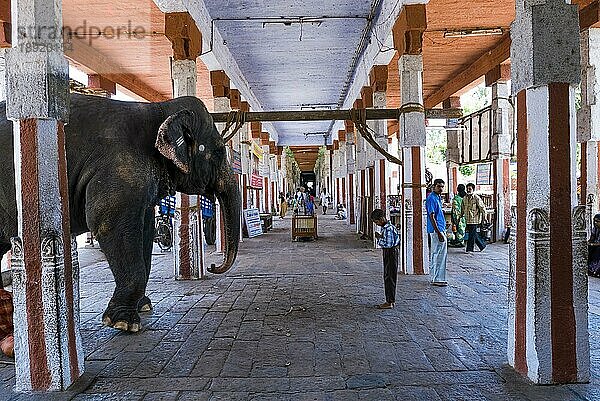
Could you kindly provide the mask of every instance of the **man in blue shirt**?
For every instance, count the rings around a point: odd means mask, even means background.
[[[384,211],[381,209],[375,209],[371,214],[371,220],[383,229],[381,233],[375,233],[378,245],[383,249],[384,283],[386,302],[376,306],[380,309],[390,309],[394,307],[395,299],[397,277],[398,261],[398,246],[400,241],[400,237],[396,228],[386,218]]]
[[[426,198],[427,222],[427,230],[430,240],[430,270],[431,284],[438,286],[447,286],[446,275],[447,247],[446,234],[446,224],[442,207],[442,200],[441,195],[445,186],[445,182],[441,179],[436,179],[433,183],[433,192]]]

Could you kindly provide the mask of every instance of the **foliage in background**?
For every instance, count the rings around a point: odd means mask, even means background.
[[[295,188],[299,187],[300,183],[300,169],[298,164],[295,158],[292,150],[287,146],[284,149],[286,157],[286,161],[285,165],[286,167],[286,175],[289,184],[292,184],[292,187]]]
[[[437,127],[433,128],[427,129],[426,147],[426,154],[427,162],[435,164],[440,164],[445,165],[446,161],[447,138],[446,131],[441,127]]]
[[[461,97],[461,104],[463,111],[463,115],[468,115],[472,113],[476,112],[490,105],[491,105],[491,92],[490,88],[486,87],[482,84],[483,85],[478,86],[468,93]]]
[[[314,169],[317,181],[317,187],[319,191],[321,191],[326,188],[326,178],[328,175],[328,164],[326,159],[326,155],[328,155],[327,151],[326,146],[321,146],[319,149]]]

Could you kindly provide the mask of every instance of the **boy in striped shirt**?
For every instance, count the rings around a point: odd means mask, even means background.
[[[371,220],[383,229],[381,233],[375,233],[378,245],[383,249],[384,283],[386,302],[376,306],[380,309],[390,309],[394,307],[395,299],[397,275],[398,263],[398,246],[400,241],[400,237],[396,228],[387,219],[383,210],[379,209],[375,209],[371,214]]]

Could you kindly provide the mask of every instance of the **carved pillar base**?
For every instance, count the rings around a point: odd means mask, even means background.
[[[527,215],[525,240],[517,235],[517,230],[511,229],[509,255],[509,269],[508,358],[509,364],[536,383],[549,384],[560,382],[589,382],[589,341],[587,311],[587,264],[586,217],[585,206],[576,206],[572,213],[572,246],[567,253],[572,253],[572,270],[569,279],[573,284],[573,292],[567,295],[570,301],[552,299],[557,290],[552,278],[553,267],[551,255],[551,246],[550,217],[546,210],[534,208],[529,211]],[[517,226],[517,207],[512,207],[512,227]],[[570,344],[561,343],[558,337],[566,335],[572,340]],[[521,241],[525,241],[526,255],[522,254],[518,248],[524,246]],[[572,353],[566,353],[559,348],[572,347]],[[572,320],[574,325],[564,325],[567,320]],[[522,265],[524,258],[527,265]]]
[[[69,241],[67,248],[69,254],[66,258],[64,245],[61,237],[42,237],[41,248],[36,251],[41,257],[40,273],[28,275],[25,260],[33,256],[31,246],[24,247],[21,239],[17,237],[11,239],[12,248],[13,290],[15,314],[16,391],[42,390],[51,391],[63,391],[84,371],[84,356],[79,327],[79,267],[75,240]],[[36,300],[26,294],[37,288]],[[69,269],[65,269],[65,258],[68,262],[75,261]],[[73,286],[64,284],[73,280],[77,284]],[[17,324],[21,321],[28,321],[28,325]],[[31,309],[37,305],[40,309],[35,311]],[[34,374],[31,369],[37,369]]]

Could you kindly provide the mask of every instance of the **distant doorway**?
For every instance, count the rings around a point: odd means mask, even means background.
[[[313,172],[302,172],[300,176],[300,180],[301,186],[303,186],[306,190],[306,192],[316,197],[316,174]]]

